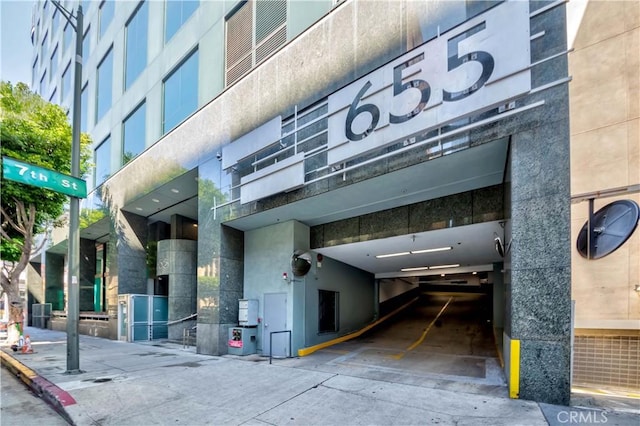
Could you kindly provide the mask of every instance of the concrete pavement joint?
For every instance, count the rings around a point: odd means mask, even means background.
[[[318,387],[323,386],[328,388],[324,383],[329,380],[339,375],[338,374],[334,374],[329,377],[323,380],[315,385],[308,388],[291,397],[286,399],[270,408],[259,413],[251,419],[254,420],[264,422],[257,418],[283,405],[288,402],[289,402],[310,391],[313,389],[317,389]]]

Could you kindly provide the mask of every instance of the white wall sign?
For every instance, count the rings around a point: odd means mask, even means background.
[[[384,146],[477,112],[495,107],[528,92],[531,88],[530,55],[529,3],[521,1],[507,1],[418,47],[347,86],[329,97],[328,164],[335,164],[348,160],[370,150]]]

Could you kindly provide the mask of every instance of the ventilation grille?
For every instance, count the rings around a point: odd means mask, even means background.
[[[261,62],[275,52],[278,48],[286,43],[286,25],[283,25],[279,30],[274,33],[269,37],[261,44],[256,48],[256,64]]]
[[[241,78],[255,66],[267,58],[280,47],[286,43],[287,37],[286,21],[287,17],[287,0],[261,0],[259,1],[248,1],[229,18],[226,23],[226,85],[231,84]],[[255,27],[254,24],[254,7],[255,9]]]
[[[271,0],[269,1],[257,1],[256,6],[256,44],[260,44],[264,39],[268,37],[281,26],[286,23],[286,17],[287,11],[286,4],[286,0]]]
[[[628,389],[636,391],[640,390],[640,336],[594,336],[584,335],[575,337],[574,348],[573,384],[577,386],[592,387],[611,387]]]
[[[226,56],[227,84],[231,84],[252,68],[252,51],[253,23],[252,2],[247,2],[231,17],[226,21]]]

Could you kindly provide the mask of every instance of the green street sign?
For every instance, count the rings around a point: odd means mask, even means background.
[[[8,157],[2,157],[3,163],[2,172],[5,179],[51,190],[78,198],[86,198],[87,194],[86,183],[84,180],[31,164],[22,162]]]

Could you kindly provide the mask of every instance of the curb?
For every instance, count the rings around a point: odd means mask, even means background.
[[[0,352],[1,363],[17,377],[21,380],[39,397],[45,401],[60,415],[71,425],[75,424],[64,407],[76,404],[75,400],[69,393],[42,377],[15,358],[3,348]]]

